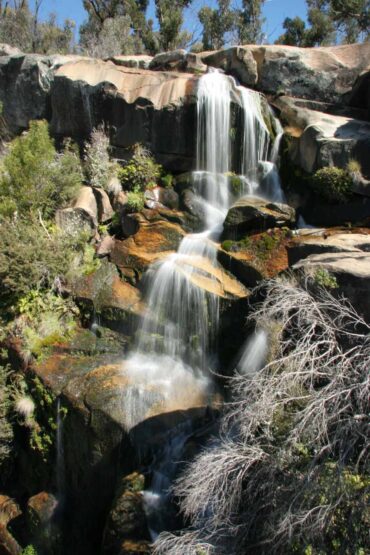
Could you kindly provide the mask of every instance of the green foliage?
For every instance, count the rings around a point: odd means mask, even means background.
[[[32,121],[28,132],[13,140],[10,146],[9,151],[2,161],[0,177],[0,216],[8,217],[10,213],[17,211],[18,216],[38,212],[44,217],[48,218],[52,216],[57,208],[61,207],[75,196],[82,182],[82,174],[79,159],[71,145],[67,144],[65,151],[58,155],[49,134],[47,121]]]
[[[0,300],[3,308],[14,310],[20,299],[33,290],[51,289],[57,279],[62,279],[76,254],[73,237],[56,230],[50,233],[46,232],[37,220],[26,220],[21,218],[16,221],[6,220],[0,222],[0,231],[2,239],[0,243]]]
[[[154,187],[157,183],[161,175],[162,169],[161,165],[157,164],[154,158],[149,151],[139,145],[134,146],[134,154],[129,162],[119,170],[119,176],[123,189],[136,192],[143,191],[148,188]]]
[[[315,283],[321,287],[323,287],[329,289],[334,289],[338,288],[338,283],[336,277],[330,274],[330,273],[327,269],[323,268],[316,270],[313,277]]]
[[[173,187],[174,178],[172,174],[168,173],[169,174],[162,175],[160,179],[161,185],[166,188],[170,188]]]
[[[38,555],[37,552],[36,548],[32,545],[28,545],[22,552],[21,555]]]
[[[130,191],[127,195],[127,202],[126,207],[128,211],[133,213],[142,211],[144,207],[144,195],[141,191],[135,190],[134,191]]]
[[[324,199],[331,203],[343,203],[347,201],[352,192],[352,187],[353,183],[352,178],[348,171],[337,167],[325,167],[316,171],[316,172],[311,179],[311,185],[314,191]]]
[[[14,436],[10,418],[11,401],[8,388],[9,368],[6,366],[0,365],[0,485],[6,479],[10,472],[12,460],[12,453]]]
[[[350,159],[348,163],[346,168],[349,173],[352,174],[361,174],[361,165],[358,161],[354,159]]]
[[[87,177],[91,185],[95,187],[101,187],[107,190],[110,179],[116,176],[118,169],[117,164],[111,161],[109,156],[110,146],[109,139],[103,128],[97,128],[92,131],[90,141],[85,146],[85,164]]]
[[[234,15],[230,5],[230,0],[219,0],[216,8],[212,8],[209,6],[205,6],[201,8],[198,14],[199,19],[203,26],[203,48],[206,50],[213,50],[223,48],[225,41],[225,34],[231,30],[234,23]]]

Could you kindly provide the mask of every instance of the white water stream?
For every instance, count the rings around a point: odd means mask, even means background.
[[[197,93],[197,162],[192,184],[205,213],[204,232],[189,235],[183,239],[177,252],[153,264],[146,273],[147,310],[137,334],[136,347],[124,365],[124,371],[132,383],[126,394],[127,426],[129,431],[151,414],[149,408],[153,399],[172,410],[181,407],[185,398],[191,407],[204,405],[212,388],[211,370],[214,363],[214,343],[218,327],[219,298],[199,285],[205,274],[205,268],[217,266],[217,251],[214,241],[219,235],[229,207],[236,199],[229,186],[232,158],[231,102],[239,104],[242,116],[241,151],[241,181],[243,185],[239,195],[254,194],[269,195],[272,200],[281,200],[281,189],[275,164],[279,145],[271,146],[270,136],[263,117],[260,94],[235,85],[234,79],[213,70],[200,78]],[[154,536],[161,531],[162,525],[157,513],[161,511],[168,487],[176,470],[174,462],[179,460],[190,429],[186,427],[167,445],[161,462],[154,467],[151,489],[144,494],[148,520]],[[274,160],[267,160],[270,151]]]

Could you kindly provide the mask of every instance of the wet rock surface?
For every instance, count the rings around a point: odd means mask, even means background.
[[[246,232],[253,231],[260,231],[275,227],[292,226],[295,220],[295,212],[293,208],[287,205],[267,201],[258,197],[246,197],[236,202],[229,210],[225,220],[222,237],[225,239],[240,239]]]

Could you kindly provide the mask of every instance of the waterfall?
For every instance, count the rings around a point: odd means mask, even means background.
[[[252,376],[262,368],[265,362],[268,349],[268,334],[262,329],[260,329],[255,331],[253,335],[248,338],[243,348],[241,357],[237,365],[236,370],[241,374]]]
[[[260,185],[269,173],[261,175],[261,164],[271,164],[270,171],[277,166],[267,158],[271,148],[269,132],[263,118],[261,97],[258,93],[236,86],[234,79],[213,70],[199,79],[197,94],[197,151],[196,170],[193,174],[193,187],[204,212],[204,231],[184,237],[177,251],[151,265],[144,278],[146,305],[146,311],[136,335],[135,348],[124,363],[123,371],[129,382],[125,391],[126,427],[130,430],[151,415],[151,407],[162,403],[167,411],[206,405],[213,386],[211,371],[214,364],[214,344],[218,329],[219,303],[215,276],[218,266],[215,240],[221,232],[224,219],[230,206],[236,199],[230,188],[230,180],[232,169],[232,139],[231,126],[232,102],[238,102],[241,110],[241,174],[238,178],[242,184],[240,195],[262,193]],[[168,496],[168,488],[176,470],[174,463],[180,459],[184,444],[191,431],[191,421],[176,430],[176,437],[167,442],[160,461],[152,465],[153,480],[149,490],[144,493],[144,501],[153,537],[164,528],[163,519],[152,514],[164,511]],[[254,366],[258,366],[264,338],[258,335]],[[276,181],[273,185],[277,191],[280,184]],[[245,368],[242,359],[240,368]]]

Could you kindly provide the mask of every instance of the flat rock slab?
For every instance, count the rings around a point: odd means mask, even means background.
[[[296,237],[294,241],[288,247],[288,257],[290,265],[294,265],[300,260],[306,258],[312,254],[333,253],[370,252],[370,228],[368,233],[336,233],[330,234],[330,232],[322,231],[321,236],[313,235],[305,235]]]
[[[293,269],[297,271],[303,271],[313,276],[317,270],[323,269],[334,275],[338,283],[339,289],[366,321],[370,322],[370,252],[356,251],[349,252],[335,252],[329,253],[313,254],[293,265]]]

